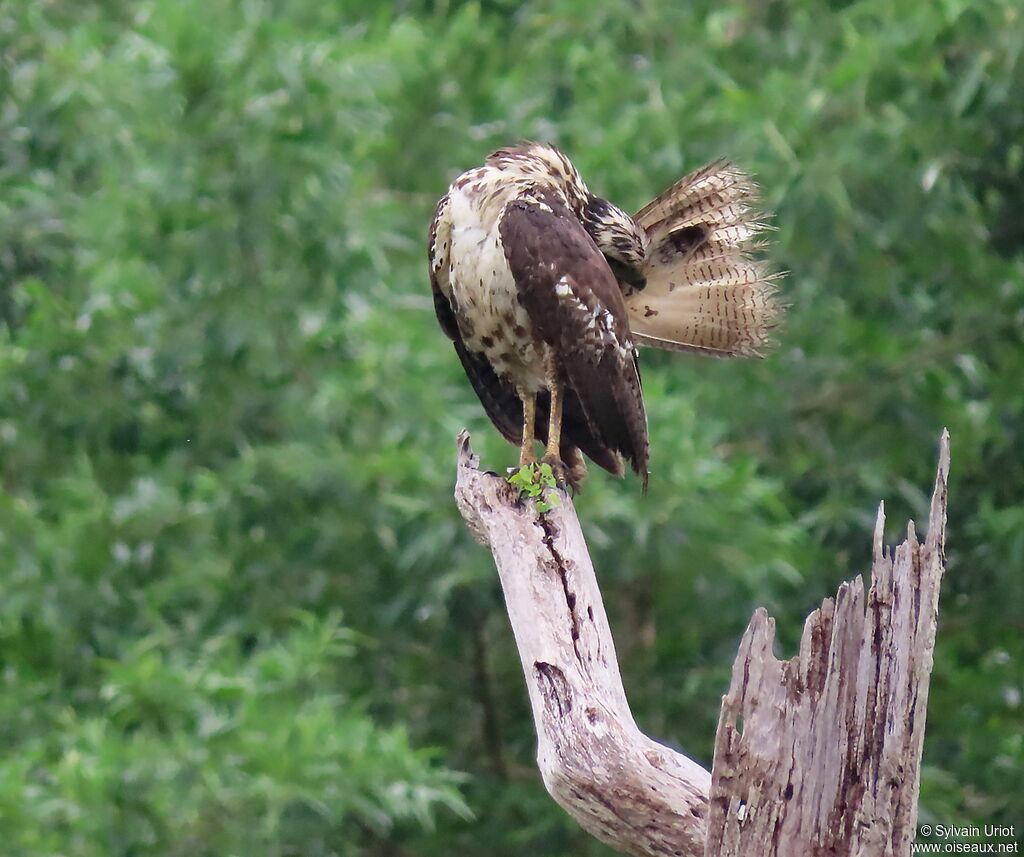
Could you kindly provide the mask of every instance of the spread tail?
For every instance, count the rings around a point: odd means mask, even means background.
[[[696,352],[714,356],[759,356],[782,309],[775,296],[775,282],[779,277],[752,255],[764,245],[756,239],[767,227],[757,207],[757,187],[750,177],[727,161],[718,161],[695,171],[673,185],[635,215],[634,220],[646,230],[651,242],[645,269],[647,287],[626,297],[631,332],[639,344],[672,350]]]

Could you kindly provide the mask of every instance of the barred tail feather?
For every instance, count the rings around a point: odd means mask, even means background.
[[[651,245],[644,271],[647,287],[626,297],[630,328],[638,344],[719,356],[759,356],[782,309],[775,298],[777,275],[752,255],[763,246],[755,239],[767,228],[756,206],[756,185],[745,173],[724,160],[706,166],[683,178],[636,214],[634,219],[647,231]]]
[[[767,280],[753,284],[733,285],[725,281],[680,289],[677,293],[658,298],[639,294],[635,310],[630,301],[630,325],[635,340],[638,344],[670,350],[685,351],[713,356],[760,356],[762,348],[767,344],[778,312],[773,286]]]

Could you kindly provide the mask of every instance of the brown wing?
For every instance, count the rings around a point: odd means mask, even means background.
[[[507,261],[518,289],[519,300],[528,313],[537,336],[555,351],[556,359],[580,405],[591,436],[604,458],[623,455],[647,483],[648,441],[646,419],[634,349],[621,291],[604,257],[576,217],[554,198],[544,197],[537,200],[519,200],[508,205],[498,226]],[[586,452],[584,442],[572,440]]]

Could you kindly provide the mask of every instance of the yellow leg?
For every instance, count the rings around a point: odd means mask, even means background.
[[[556,378],[549,380],[550,400],[550,408],[548,432],[548,440],[545,452],[545,459],[560,459],[560,448],[562,419],[563,387],[561,382]]]
[[[523,410],[524,418],[523,422],[522,443],[520,454],[520,467],[536,463],[536,458],[534,449],[536,412],[536,395],[519,390],[518,392],[523,404]]]
[[[557,479],[561,482],[565,482],[565,466],[561,459],[561,437],[564,387],[553,356],[549,350],[545,360],[546,379],[550,395],[550,405],[548,431],[548,440],[543,461],[551,466]]]

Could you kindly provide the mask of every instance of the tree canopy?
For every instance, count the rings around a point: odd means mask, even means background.
[[[1024,13],[1014,0],[633,3],[260,0],[49,0],[0,4],[0,734],[0,826],[10,855],[469,855],[606,855],[546,797],[532,761],[535,737],[491,558],[468,537],[452,501],[455,432],[468,425],[485,464],[499,471],[516,457],[490,427],[433,315],[425,264],[425,227],[449,180],[496,148],[522,138],[548,140],[565,149],[594,190],[633,211],[688,170],[725,155],[757,174],[775,221],[771,254],[790,310],[767,360],[729,363],[642,351],[652,450],[650,492],[595,471],[577,502],[604,590],[633,707],[644,730],[710,764],[711,743],[737,640],[755,606],[767,606],[792,647],[805,615],[843,579],[868,568],[875,504],[884,498],[890,523],[925,519],[939,431],[948,425],[953,445],[948,558],[924,758],[922,822],[1021,824],[1024,808]]]

